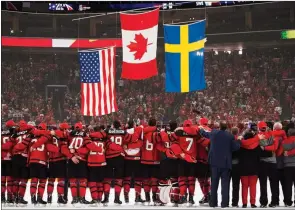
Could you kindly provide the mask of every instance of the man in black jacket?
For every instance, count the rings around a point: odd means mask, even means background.
[[[227,131],[227,123],[223,120],[220,124],[220,130],[215,129],[210,132],[207,132],[201,129],[200,131],[201,135],[207,138],[210,138],[209,163],[211,166],[211,190],[210,207],[217,207],[217,192],[220,179],[221,179],[221,185],[222,189],[221,190],[222,198],[221,207],[225,208],[229,206],[229,194],[230,172],[232,168],[232,152],[238,150],[240,147],[240,141],[236,141],[233,135]]]

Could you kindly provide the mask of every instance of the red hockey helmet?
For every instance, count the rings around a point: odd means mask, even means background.
[[[38,125],[38,129],[45,130],[47,129],[47,124],[45,123],[41,123]]]
[[[185,120],[183,124],[184,127],[188,127],[192,125],[192,121],[190,120]]]
[[[59,128],[62,129],[68,129],[71,127],[67,124],[69,123],[64,122],[66,123],[60,123]]]
[[[6,125],[6,127],[10,128],[16,125],[16,123],[12,120],[8,120],[5,125]]]
[[[81,122],[79,122],[75,124],[74,128],[77,129],[82,130],[83,126]]]
[[[208,123],[208,119],[206,118],[202,118],[199,120],[199,124],[202,125],[206,125],[207,127]]]

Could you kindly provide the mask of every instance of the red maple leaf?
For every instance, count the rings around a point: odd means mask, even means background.
[[[126,46],[130,49],[130,52],[135,52],[134,55],[134,59],[137,60],[137,59],[140,60],[147,51],[147,46],[151,44],[148,44],[148,38],[145,38],[141,33],[139,34],[135,34],[134,42],[130,42],[130,44]]]

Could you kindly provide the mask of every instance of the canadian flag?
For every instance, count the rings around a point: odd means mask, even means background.
[[[158,74],[157,69],[157,63],[156,59],[157,49],[158,22],[159,14],[159,8],[148,12],[133,14],[129,14],[121,13],[120,16],[121,20],[122,38],[123,61],[122,66],[122,73],[121,77],[127,79],[135,80],[139,80],[149,78]]]

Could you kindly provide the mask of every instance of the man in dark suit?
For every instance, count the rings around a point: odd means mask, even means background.
[[[224,208],[229,206],[229,191],[230,173],[232,166],[232,152],[240,149],[240,141],[236,141],[233,135],[227,131],[227,123],[223,120],[219,125],[220,129],[215,129],[210,132],[207,132],[202,129],[200,130],[200,134],[207,138],[210,138],[210,147],[208,159],[211,167],[211,188],[210,207],[217,207],[218,203],[217,198],[217,192],[220,178],[221,180],[221,185],[222,189],[221,190],[222,198],[221,207]]]

